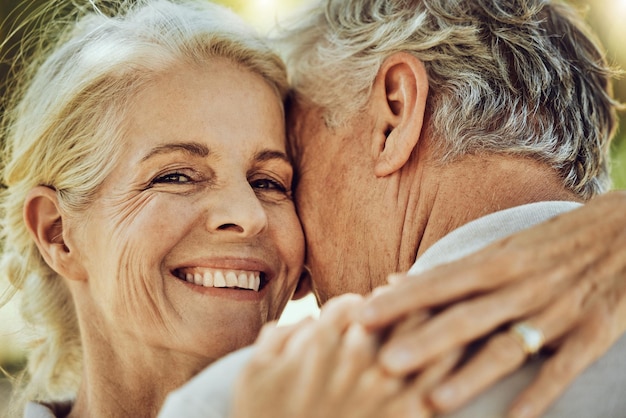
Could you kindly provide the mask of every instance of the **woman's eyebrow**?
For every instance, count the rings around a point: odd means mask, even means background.
[[[148,160],[156,155],[174,152],[178,151],[182,151],[186,153],[194,156],[203,157],[207,157],[210,153],[209,148],[204,145],[200,143],[194,142],[188,142],[186,143],[172,143],[160,145],[154,148],[146,155],[142,158],[142,162]]]
[[[291,164],[291,160],[288,158],[287,154],[281,151],[266,149],[261,151],[256,154],[254,159],[261,162],[270,160],[275,159],[279,159],[284,161],[287,163]]]

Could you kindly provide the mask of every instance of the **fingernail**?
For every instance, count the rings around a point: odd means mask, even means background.
[[[443,385],[436,388],[431,394],[431,399],[440,407],[447,406],[456,400],[458,396],[458,392],[453,385]]]
[[[522,403],[515,406],[511,409],[508,415],[508,418],[527,418],[533,416],[533,410],[531,405],[526,403]]]

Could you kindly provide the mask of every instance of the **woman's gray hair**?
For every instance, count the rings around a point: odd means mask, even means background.
[[[610,79],[615,73],[607,64],[598,42],[572,8],[559,1],[541,0],[326,0],[324,5],[310,10],[305,21],[298,21],[296,27],[280,36],[287,58],[290,80],[297,96],[325,109],[326,123],[331,127],[337,126],[362,110],[367,102],[377,72],[386,58],[399,51],[411,53],[425,64],[430,83],[426,123],[429,135],[441,141],[441,154],[445,161],[468,153],[487,152],[507,153],[526,156],[543,161],[558,171],[567,187],[585,199],[607,190],[610,184],[608,173],[608,145],[616,127],[615,108],[620,105],[611,97]]]
[[[275,91],[279,100],[284,100],[288,91],[285,67],[279,56],[239,18],[229,10],[205,1],[141,0],[102,3],[118,5],[112,11],[96,7],[91,0],[67,22],[67,30],[60,34],[51,34],[55,42],[38,42],[41,46],[32,58],[30,66],[19,76],[13,100],[3,118],[1,134],[4,145],[2,180],[5,186],[1,198],[1,233],[3,253],[0,262],[0,277],[8,280],[20,295],[22,315],[34,333],[29,349],[28,368],[29,382],[21,389],[20,400],[13,404],[16,410],[25,399],[48,400],[71,399],[75,394],[81,378],[82,355],[79,331],[71,296],[62,278],[45,263],[27,230],[22,213],[26,195],[34,186],[45,185],[55,190],[64,213],[71,217],[93,203],[99,187],[124,149],[125,114],[132,111],[132,101],[136,93],[162,73],[183,65],[203,66],[217,59],[225,59],[263,77]],[[47,5],[52,8],[62,6],[60,1],[52,1]]]

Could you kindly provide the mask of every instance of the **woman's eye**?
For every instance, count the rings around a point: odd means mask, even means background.
[[[277,181],[270,179],[259,179],[250,182],[251,186],[255,189],[268,190],[272,190],[277,191],[283,193],[287,193],[287,188]]]
[[[152,184],[163,183],[167,183],[171,184],[178,183],[187,183],[191,182],[191,178],[185,174],[179,173],[170,173],[158,177],[153,180]]]

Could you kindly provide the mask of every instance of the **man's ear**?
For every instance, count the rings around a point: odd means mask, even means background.
[[[63,217],[60,210],[56,192],[48,186],[38,186],[29,191],[26,197],[23,210],[23,216],[28,230],[46,263],[56,272],[66,278],[76,280],[85,280],[86,276],[82,267],[76,260],[77,256],[71,245],[67,245],[63,227]]]
[[[405,52],[399,52],[392,55],[384,61],[374,82],[370,105],[376,119],[376,123],[372,146],[372,153],[375,164],[375,176],[382,177],[391,174],[401,168],[410,157],[417,144],[421,134],[428,92],[428,79],[426,70],[423,63],[415,57]]]

